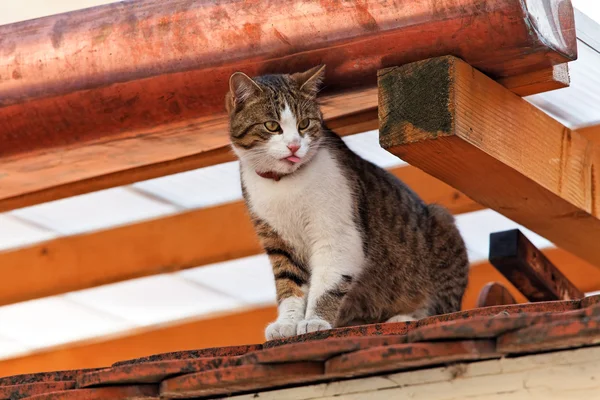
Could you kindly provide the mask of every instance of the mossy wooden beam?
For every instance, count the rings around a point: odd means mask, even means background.
[[[584,297],[584,293],[580,290],[537,248],[523,235],[519,229],[491,233],[490,240],[489,261],[500,272],[522,293],[531,301],[551,301],[580,299]]]
[[[579,133],[570,130],[535,107],[456,57],[446,56],[382,70],[378,73],[379,99],[380,143],[384,148],[406,161],[454,187],[479,203],[495,210],[538,233],[564,248],[600,267],[600,147]]]

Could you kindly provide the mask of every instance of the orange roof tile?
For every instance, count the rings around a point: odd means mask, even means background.
[[[0,378],[0,399],[35,399],[39,400],[66,399],[139,399],[197,398],[241,393],[370,375],[410,369],[431,367],[442,364],[498,358],[508,355],[566,349],[600,344],[600,295],[573,301],[559,301],[488,307],[428,318],[416,322],[380,324],[342,328],[259,344],[167,353],[116,363],[107,369],[64,371]]]

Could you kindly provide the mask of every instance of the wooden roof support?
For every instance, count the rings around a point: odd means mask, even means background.
[[[0,49],[5,56],[0,62],[0,211],[192,169],[231,159],[227,151],[227,128],[222,113],[228,77],[236,69],[252,74],[298,71],[320,63],[327,63],[327,87],[333,92],[375,84],[375,70],[441,54],[458,54],[492,77],[507,77],[537,71],[577,57],[573,12],[570,0],[549,0],[540,8],[535,1],[503,0],[488,2],[482,9],[480,0],[451,0],[432,8],[430,0],[365,1],[360,4],[316,0],[283,2],[275,11],[269,2],[228,2],[221,4],[184,0],[173,0],[166,5],[162,0],[143,0],[135,2],[122,2],[0,27]],[[328,118],[339,119],[340,113],[350,118],[351,133],[377,126],[373,111],[356,97],[344,95]]]
[[[595,125],[589,126],[582,128],[576,130],[577,133],[583,136],[589,140],[590,142],[594,143],[599,146],[600,146],[600,123],[599,125]]]
[[[380,139],[382,146],[406,161],[456,188],[483,205],[499,212],[579,256],[600,267],[600,248],[597,241],[600,236],[600,170],[600,148],[581,135],[568,129],[547,115],[459,59],[448,56],[423,61],[379,71],[379,97]]]
[[[143,276],[179,270],[262,253],[242,201],[218,206],[190,211],[179,214],[102,231],[60,238],[21,249],[0,252],[0,305],[63,293]],[[447,207],[456,214],[481,209],[480,205],[438,180],[413,167],[405,166],[390,170],[415,190],[428,202],[436,202]]]
[[[529,301],[547,301],[580,299],[584,297],[584,293],[565,277],[558,268],[551,263],[518,229],[496,232],[490,235],[490,249],[489,260],[518,290],[526,296]]]
[[[64,345],[0,361],[0,376],[5,376],[22,373],[107,366],[117,361],[166,352],[241,344],[260,343],[264,340],[264,327],[276,317],[275,305],[251,310],[243,310],[227,315],[209,316],[204,319],[193,319],[131,331],[115,337],[107,337]],[[470,309],[476,307],[478,298],[483,288],[490,282],[498,282],[505,286],[517,302],[526,302],[525,298],[489,263],[485,262],[472,265],[469,278],[469,286],[463,299],[463,309]],[[546,256],[558,265],[569,265],[564,274],[585,291],[600,289],[600,275],[595,268],[560,249],[549,249],[543,251]]]
[[[541,70],[528,73],[522,75],[498,79],[498,82],[519,96],[526,96],[558,89],[568,87],[570,83],[568,63],[555,65]]]

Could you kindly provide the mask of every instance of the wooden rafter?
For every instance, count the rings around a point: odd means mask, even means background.
[[[0,305],[42,297],[143,276],[179,270],[261,253],[243,203],[236,202],[218,206],[190,211],[175,215],[107,230],[56,239],[17,250],[0,252]],[[392,169],[393,173],[414,189],[428,202],[436,202],[447,207],[456,214],[482,209],[479,205],[449,186],[413,167],[406,166]]]
[[[454,57],[441,57],[380,71],[380,139],[383,146],[406,161],[458,189],[480,203],[499,212],[579,256],[600,267],[600,196],[597,189],[600,185],[600,148],[580,134],[569,129],[462,61]]]
[[[274,305],[253,310],[242,311],[224,316],[209,317],[202,320],[190,320],[132,331],[116,337],[106,337],[94,340],[70,344],[6,360],[0,360],[0,376],[40,371],[97,367],[105,366],[117,361],[165,352],[221,346],[252,343],[261,343],[264,339],[264,328],[277,315]],[[543,252],[553,263],[562,268],[566,276],[584,291],[600,289],[600,275],[594,267],[559,249],[550,249]],[[463,300],[463,309],[474,308],[482,288],[489,282],[501,282],[520,303],[527,300],[491,265],[485,262],[472,265],[469,286]]]
[[[21,207],[231,160],[227,147],[227,128],[222,111],[228,76],[237,69],[252,75],[276,72],[291,72],[322,63],[328,64],[327,87],[332,94],[354,87],[374,85],[376,69],[442,54],[458,54],[492,77],[511,77],[545,69],[577,57],[573,10],[569,1],[551,0],[546,7],[530,7],[529,3],[516,0],[495,0],[482,9],[479,0],[451,0],[433,9],[429,0],[396,0],[388,4],[367,0],[363,4],[338,6],[334,1],[303,1],[301,10],[293,1],[283,3],[276,13],[264,2],[231,2],[216,6],[205,2],[143,0],[133,3],[117,3],[0,27],[0,37],[11,38],[0,43],[0,50],[9,55],[0,61],[0,144],[0,211]],[[325,115],[341,134],[355,133],[378,127],[375,116],[376,96],[372,89],[343,94]],[[401,8],[403,19],[396,18]]]
[[[565,277],[559,269],[545,257],[543,253],[538,249],[517,229],[507,231],[497,232],[490,235],[490,244],[489,259],[492,265],[510,281],[530,301],[548,301],[580,299],[584,297],[584,293]]]
[[[562,88],[568,87],[570,83],[568,64],[565,63],[552,66],[545,69],[517,76],[498,79],[498,82],[519,96],[528,96],[534,94],[541,93]]]

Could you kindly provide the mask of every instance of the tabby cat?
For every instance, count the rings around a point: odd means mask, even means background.
[[[390,321],[408,321],[432,315],[458,311],[467,282],[468,260],[464,243],[450,214],[439,205],[427,205],[410,189],[393,175],[354,154],[336,134],[328,129],[323,120],[317,97],[325,66],[319,66],[302,73],[260,76],[253,79],[240,72],[232,74],[226,104],[230,119],[230,140],[240,162],[243,195],[261,243],[271,262],[276,282],[278,318],[265,329],[267,340],[349,325]]]

